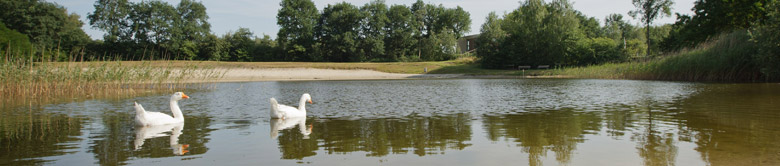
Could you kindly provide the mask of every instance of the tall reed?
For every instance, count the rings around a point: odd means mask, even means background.
[[[48,62],[44,60],[36,62],[27,59],[17,58],[9,58],[0,65],[0,97],[4,100],[29,100],[33,99],[42,100],[57,98],[88,98],[126,94],[132,95],[145,92],[165,90],[169,91],[180,90],[193,86],[207,88],[214,85],[211,80],[217,79],[224,74],[212,67],[204,67],[193,64],[182,66],[171,66],[172,61],[143,61],[139,63],[129,63],[122,61],[74,62]]]

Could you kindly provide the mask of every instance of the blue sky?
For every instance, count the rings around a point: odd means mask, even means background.
[[[276,24],[276,16],[280,0],[200,0],[206,6],[210,22],[212,26],[211,30],[219,36],[229,31],[234,31],[241,27],[249,28],[256,36],[269,35],[274,39],[279,28]],[[490,12],[494,11],[500,14],[514,10],[519,6],[519,0],[423,0],[427,3],[441,4],[448,8],[460,6],[471,14],[472,24],[470,34],[475,34],[479,32],[479,28],[484,22],[485,18]],[[630,0],[569,0],[574,3],[574,8],[588,16],[597,18],[602,23],[605,16],[614,13],[622,14],[634,24],[639,22],[626,15],[629,11],[635,9]],[[75,12],[81,16],[81,20],[87,24],[82,28],[94,39],[102,39],[103,32],[94,29],[88,25],[87,14],[94,11],[93,3],[97,0],[46,0],[66,7],[70,13]],[[691,9],[695,0],[675,0],[672,13],[692,14]],[[344,1],[360,7],[371,0],[313,0],[320,11],[328,4],[333,4]],[[417,0],[386,0],[387,5],[400,4],[409,6]],[[655,24],[673,23],[676,19],[674,15],[657,20]],[[176,6],[180,0],[161,0]],[[142,0],[129,0],[134,3]]]

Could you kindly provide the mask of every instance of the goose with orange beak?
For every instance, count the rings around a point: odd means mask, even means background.
[[[190,97],[182,92],[176,92],[171,96],[170,101],[170,109],[173,115],[173,116],[168,115],[160,112],[149,112],[145,110],[141,104],[134,103],[134,107],[136,111],[136,118],[135,116],[136,125],[141,126],[151,126],[168,124],[179,123],[184,123],[184,118],[180,108],[179,109],[178,101],[183,99],[187,99]]]

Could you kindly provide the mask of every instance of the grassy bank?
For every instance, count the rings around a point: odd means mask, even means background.
[[[683,51],[643,62],[634,62],[611,64],[583,67],[568,68],[561,70],[556,70],[549,74],[558,75],[564,75],[577,78],[629,79],[653,80],[696,81],[719,82],[748,82],[767,81],[762,75],[758,66],[754,61],[753,57],[758,49],[752,41],[746,32],[742,31],[723,35],[707,43],[701,45],[697,48]]]

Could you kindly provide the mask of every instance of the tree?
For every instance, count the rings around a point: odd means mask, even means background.
[[[208,22],[208,16],[206,12],[206,7],[200,2],[196,2],[192,0],[181,0],[181,1],[176,8],[178,17],[174,23],[174,28],[172,38],[172,44],[177,52],[181,52],[186,59],[192,59],[196,57],[198,53],[197,43],[203,42],[206,37],[210,32],[210,25]]]
[[[580,23],[580,28],[584,33],[587,38],[596,38],[601,37],[604,35],[600,26],[600,23],[593,17],[588,17],[578,11],[575,11],[577,17]]]
[[[480,35],[477,40],[478,43],[480,43],[477,47],[477,55],[480,59],[481,67],[490,68],[498,68],[504,65],[508,60],[507,54],[502,54],[503,49],[501,49],[502,45],[504,44],[504,40],[507,34],[501,27],[501,19],[497,16],[495,12],[491,12],[486,19],[485,23],[481,26]]]
[[[94,3],[95,11],[88,14],[88,18],[92,27],[100,30],[106,33],[103,38],[105,42],[113,43],[125,40],[130,40],[131,36],[129,30],[129,21],[127,18],[131,10],[130,3],[126,0],[99,0]]]
[[[358,49],[360,37],[358,33],[361,26],[361,21],[366,17],[356,6],[344,2],[333,5],[329,5],[323,9],[323,12],[317,27],[318,36],[324,60],[334,62],[359,62],[365,60],[365,56],[361,54]]]
[[[359,9],[366,17],[361,21],[360,38],[360,52],[369,60],[387,59],[385,56],[385,46],[384,39],[387,32],[385,28],[387,23],[389,23],[389,19],[387,15],[388,10],[387,6],[383,0],[373,0]]]
[[[780,79],[780,1],[774,1],[767,5],[767,18],[761,23],[756,23],[752,29],[751,40],[759,45],[758,54],[753,57],[754,61],[758,64],[761,69],[759,70],[763,73],[767,80],[776,80]]]
[[[281,5],[277,15],[277,23],[280,27],[277,37],[278,43],[286,55],[285,60],[291,60],[296,61],[300,60],[305,61],[311,61],[317,58],[313,57],[313,46],[315,45],[314,28],[317,23],[319,17],[319,13],[314,4],[311,0],[282,0]]]
[[[6,27],[10,29],[26,35],[30,41],[33,47],[38,48],[37,51],[41,51],[54,48],[66,51],[73,50],[77,50],[81,47],[85,46],[90,39],[83,31],[80,27],[84,24],[79,20],[79,16],[75,14],[69,14],[65,8],[56,4],[39,0],[0,0],[0,20]]]
[[[385,39],[385,44],[387,59],[395,61],[401,59],[406,59],[406,57],[415,54],[415,46],[418,41],[413,38],[416,30],[412,25],[414,25],[414,21],[413,14],[408,7],[401,5],[392,5],[387,13],[388,21],[386,26],[387,31]]]
[[[30,42],[27,36],[14,30],[8,28],[0,21],[0,57],[0,61],[4,61],[10,58],[19,55],[25,55],[29,52],[32,47]],[[9,54],[11,57],[7,57]]]
[[[722,33],[727,33],[734,30],[745,29],[752,27],[753,23],[767,22],[767,12],[774,8],[767,6],[777,0],[733,0],[729,1],[721,0],[697,0],[692,10],[695,14],[691,16],[677,14],[677,19],[669,38],[665,39],[662,44],[665,51],[672,51],[688,47],[692,47]]]
[[[232,61],[253,61],[252,53],[255,41],[254,40],[254,36],[252,32],[247,28],[240,28],[235,32],[229,32],[225,34],[223,38],[227,44],[226,46],[227,56],[229,56],[225,59]]]
[[[649,49],[652,43],[649,37],[650,36],[650,25],[655,19],[671,15],[671,7],[673,4],[672,0],[632,0],[633,5],[638,9],[629,12],[629,15],[635,18],[639,18],[645,25],[646,31],[648,49],[647,50],[647,56],[651,56],[651,50]]]

